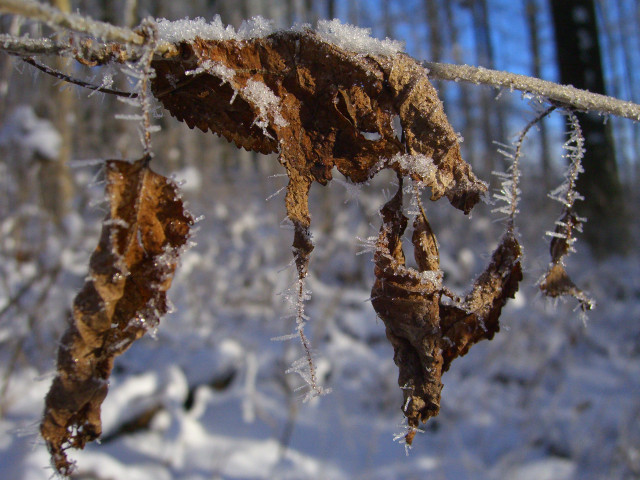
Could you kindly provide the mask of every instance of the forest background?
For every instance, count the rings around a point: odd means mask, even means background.
[[[193,247],[185,255],[170,295],[176,307],[155,333],[118,359],[104,413],[104,443],[79,454],[79,478],[140,478],[386,478],[410,478],[428,473],[435,478],[630,478],[640,475],[640,282],[637,222],[640,126],[626,119],[604,118],[613,142],[617,203],[599,198],[606,214],[590,219],[590,242],[580,240],[569,264],[576,281],[592,293],[599,305],[584,325],[570,301],[553,306],[537,296],[535,284],[549,262],[545,236],[560,212],[545,194],[561,183],[565,165],[562,148],[567,129],[565,116],[553,115],[527,136],[523,165],[523,201],[518,224],[526,250],[526,285],[503,316],[506,327],[494,340],[476,348],[445,375],[442,415],[428,424],[408,459],[393,439],[401,414],[391,347],[384,342],[384,329],[367,301],[373,276],[370,254],[359,255],[361,240],[375,234],[390,178],[378,178],[360,191],[345,183],[313,188],[312,217],[316,251],[311,270],[310,332],[330,396],[302,405],[295,391],[297,379],[284,374],[299,346],[270,340],[292,330],[281,294],[293,279],[289,269],[289,232],[278,228],[285,214],[282,204],[283,171],[275,159],[240,150],[213,135],[191,130],[166,114],[157,120],[163,130],[154,136],[155,167],[180,179],[193,214],[203,215]],[[51,380],[56,349],[74,296],[82,284],[103,214],[100,159],[140,157],[140,146],[134,124],[115,118],[128,110],[112,96],[92,94],[43,75],[17,59],[3,54],[0,58],[0,361],[0,466],[14,478],[49,478],[47,453],[36,434],[44,396]],[[54,1],[55,6],[118,25],[135,26],[147,15],[172,19],[221,16],[223,22],[237,26],[245,19],[259,14],[282,27],[329,17],[372,29],[372,35],[405,41],[407,53],[419,59],[476,65],[561,81],[551,3],[540,0],[416,1],[114,1]],[[494,142],[510,144],[538,110],[534,100],[515,93],[470,84],[435,81],[451,123],[463,138],[463,157],[485,181],[509,166]],[[482,268],[502,229],[488,205],[469,220],[446,206],[428,206],[434,230],[438,232],[446,281],[461,293]],[[640,2],[628,0],[595,1],[605,89],[609,95],[638,102],[640,86],[632,80],[640,65]],[[106,75],[113,75],[115,85],[126,91],[129,80],[113,71],[54,60],[53,67],[99,84]],[[4,15],[0,19],[2,32],[42,36],[42,26]]]

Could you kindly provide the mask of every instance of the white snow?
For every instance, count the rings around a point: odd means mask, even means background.
[[[221,16],[217,15],[209,22],[200,17],[193,19],[186,18],[181,20],[171,21],[164,19],[157,19],[159,40],[171,43],[178,43],[182,41],[191,41],[198,37],[207,40],[235,40],[239,41],[265,37],[277,31],[273,21],[257,16],[243,22],[237,31],[231,26],[222,24]],[[404,51],[404,42],[389,39],[379,40],[371,36],[371,29],[358,27],[342,23],[337,19],[331,20],[319,20],[315,30],[320,39],[345,50],[359,54],[376,55],[392,55]],[[299,26],[292,27],[291,31],[299,31],[308,28],[309,25]]]
[[[159,40],[171,43],[177,43],[183,41],[191,41],[198,37],[210,40],[233,40],[237,39],[237,34],[233,26],[223,24],[219,15],[216,15],[211,22],[207,22],[204,18],[200,17],[193,19],[186,18],[181,20],[174,21],[170,21],[166,19],[156,19]]]
[[[397,41],[388,39],[380,40],[371,37],[371,29],[367,28],[362,28],[342,23],[337,19],[331,20],[320,20],[317,25],[316,32],[322,40],[335,45],[343,49],[356,53],[374,55],[386,55],[390,56],[403,51],[404,47],[404,43]]]
[[[4,122],[3,126],[0,130],[0,146],[21,150],[23,158],[25,162],[35,154],[47,160],[55,160],[58,156],[62,141],[61,136],[50,121],[38,118],[33,110],[30,106],[22,105],[15,108]]]
[[[267,136],[266,128],[269,124],[269,115],[273,119],[273,123],[277,126],[284,127],[288,125],[287,121],[285,120],[280,111],[280,98],[268,87],[264,83],[250,79],[242,92],[243,97],[260,110],[254,123],[261,128]]]
[[[383,159],[381,162],[385,165],[398,165],[406,175],[416,175],[427,182],[432,181],[437,173],[438,169],[433,162],[433,159],[422,154],[417,154],[415,155],[399,153],[388,159]]]

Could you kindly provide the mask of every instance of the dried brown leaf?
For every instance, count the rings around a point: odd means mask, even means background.
[[[488,267],[475,283],[470,293],[458,304],[443,303],[442,298],[446,290],[442,283],[437,242],[422,208],[415,221],[412,241],[419,270],[406,268],[401,239],[407,225],[407,219],[402,213],[402,182],[398,192],[381,210],[383,220],[374,259],[376,280],[372,292],[372,304],[377,314],[385,324],[387,337],[394,348],[394,360],[399,369],[398,383],[403,391],[404,401],[402,409],[410,428],[404,440],[410,445],[420,423],[439,413],[442,385],[441,376],[450,366],[453,359],[467,353],[471,345],[483,339],[491,339],[499,329],[499,315],[508,298],[514,295],[522,277],[519,245],[513,234],[506,234],[496,250]]]
[[[580,218],[573,212],[573,208],[569,208],[565,206],[563,210],[563,215],[556,223],[555,233],[550,243],[550,248],[551,262],[547,271],[540,281],[539,286],[541,290],[546,296],[554,298],[565,296],[569,296],[573,297],[577,300],[582,311],[585,312],[595,307],[595,302],[584,291],[577,287],[570,277],[563,265],[565,257],[573,250],[572,242],[575,242],[575,231],[582,232],[582,223]]]
[[[108,389],[108,382],[114,359],[151,328],[155,327],[168,308],[166,293],[170,286],[180,253],[187,241],[194,220],[184,208],[175,185],[164,177],[150,170],[146,158],[133,163],[112,160],[106,163],[107,194],[111,207],[105,219],[99,243],[91,258],[89,277],[74,300],[72,321],[62,339],[58,354],[57,374],[46,398],[41,433],[47,444],[57,471],[65,476],[72,472],[73,466],[64,452],[69,448],[81,448],[101,435],[100,409]]]
[[[509,298],[513,298],[523,277],[520,261],[521,255],[521,248],[513,233],[507,232],[493,253],[490,263],[482,274],[477,279],[471,291],[464,299],[462,305],[450,305],[442,306],[442,315],[441,324],[442,332],[448,344],[443,353],[445,361],[444,371],[448,370],[453,359],[466,354],[472,345],[484,339],[491,340],[499,330],[499,318],[503,307]]]
[[[410,428],[415,429],[418,425],[439,412],[441,387],[441,377],[443,361],[441,340],[439,333],[441,287],[438,262],[437,245],[423,213],[416,219],[413,240],[418,264],[434,266],[434,278],[422,277],[419,272],[406,267],[401,238],[407,226],[407,219],[402,213],[402,182],[397,193],[381,210],[383,220],[374,259],[376,280],[372,292],[372,303],[376,312],[385,324],[387,337],[394,348],[394,360],[399,369],[398,385],[403,389],[404,399],[403,413],[407,417]],[[411,442],[412,437],[407,437],[407,443]]]
[[[409,174],[431,188],[434,201],[445,194],[456,207],[468,212],[486,189],[486,185],[475,178],[469,166],[461,159],[457,137],[447,120],[436,92],[427,79],[427,71],[404,53],[388,57],[357,55],[325,42],[311,31],[301,32],[281,32],[268,37],[241,41],[207,41],[199,39],[180,45],[180,56],[155,60],[153,64],[157,74],[153,82],[154,94],[175,117],[193,127],[220,134],[240,147],[264,153],[277,152],[291,179],[287,203],[290,219],[308,225],[307,194],[309,185],[314,181],[324,184],[331,180],[334,166],[353,182],[364,182],[378,171],[380,161],[399,153],[421,154],[434,161],[437,173],[426,177],[417,172],[402,171],[399,165],[388,165],[405,175]],[[268,109],[252,95],[256,83],[267,88],[277,100]],[[406,139],[406,146],[398,139],[393,126],[395,117],[400,118]]]
[[[551,265],[540,283],[540,288],[544,294],[550,297],[572,296],[578,301],[583,313],[594,308],[594,301],[575,285],[566,271],[563,265],[559,263],[556,263]]]
[[[401,181],[406,175],[430,188],[432,201],[446,196],[454,206],[468,213],[486,190],[486,185],[475,177],[469,165],[461,158],[458,137],[448,122],[436,91],[427,79],[427,71],[411,58],[403,54],[384,56],[354,54],[322,40],[313,31],[295,32],[290,31],[242,41],[217,41],[197,39],[181,44],[178,55],[153,61],[156,74],[152,86],[153,93],[173,115],[191,127],[220,134],[240,147],[263,153],[277,153],[288,174],[289,182],[285,201],[288,215],[294,226],[294,254],[300,282],[305,278],[313,245],[309,233],[310,219],[308,205],[309,190],[313,182],[325,184],[331,180],[333,167],[354,183],[365,182],[384,167],[394,169]],[[423,211],[414,222],[414,250],[420,272],[405,267],[401,237],[408,222],[402,213],[402,189],[382,210],[383,219],[376,256],[376,282],[372,294],[374,308],[385,323],[387,335],[395,350],[395,360],[400,370],[399,382],[405,393],[405,413],[412,428],[438,412],[444,361],[443,352],[449,347],[441,332],[442,313],[441,306],[442,287],[437,242]],[[481,304],[474,321],[501,309]],[[500,303],[497,298],[485,298],[478,293],[478,302]],[[398,119],[402,127],[401,139],[394,127]]]

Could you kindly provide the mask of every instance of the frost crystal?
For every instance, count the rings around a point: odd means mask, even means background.
[[[235,71],[222,63],[209,60],[204,60],[201,64],[197,69],[185,72],[186,75],[197,75],[201,73],[209,73],[219,78],[223,83],[231,83],[235,75]]]
[[[287,122],[282,116],[280,112],[280,99],[274,93],[274,92],[263,83],[258,81],[248,80],[246,87],[241,91],[244,97],[259,109],[258,117],[255,122],[263,131],[267,136],[266,128],[269,123],[268,114],[270,114],[273,119],[274,124],[281,127],[288,126]]]
[[[346,50],[361,54],[380,55],[388,55],[390,56],[403,51],[404,47],[403,42],[396,41],[388,39],[380,40],[371,37],[371,29],[352,26],[347,24],[342,24],[337,18],[329,21],[325,20],[320,20],[317,25],[316,33],[325,41]]]
[[[178,43],[182,41],[191,41],[198,37],[211,40],[230,40],[237,39],[237,35],[233,27],[224,25],[219,15],[216,15],[210,23],[207,23],[205,19],[201,17],[190,19],[186,18],[181,20],[174,21],[170,21],[166,19],[157,19],[157,27],[160,40],[171,43]]]
[[[396,164],[405,174],[410,176],[413,175],[417,176],[424,181],[428,181],[434,178],[438,170],[434,164],[433,159],[422,154],[417,154],[415,155],[398,153],[389,159],[382,160],[385,165],[392,165]]]
[[[197,37],[207,40],[246,40],[265,37],[277,31],[273,21],[257,16],[243,22],[237,32],[232,26],[225,26],[217,14],[209,23],[202,17],[172,21],[165,19],[157,19],[159,38],[163,42],[176,43],[184,41],[192,41]],[[316,32],[322,40],[358,54],[383,55],[393,55],[404,50],[404,43],[388,39],[380,40],[371,37],[371,30],[343,24],[339,20],[335,19],[330,21],[322,20],[318,22]],[[294,26],[291,31],[300,30],[300,26]]]
[[[248,20],[243,21],[238,31],[238,38],[244,40],[255,38],[260,38],[268,36],[276,31],[275,23],[271,20],[265,19],[259,15]]]

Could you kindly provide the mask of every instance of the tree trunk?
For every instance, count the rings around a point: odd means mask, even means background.
[[[505,142],[506,131],[503,107],[501,102],[495,100],[495,91],[483,88],[480,93],[481,97],[482,118],[486,164],[486,171],[490,172],[499,168],[504,170],[506,166],[497,167],[495,163],[496,153],[494,141]],[[478,64],[491,69],[495,69],[495,55],[492,41],[487,0],[477,0],[471,3],[474,37],[477,60]]]
[[[474,109],[470,100],[473,95],[469,84],[465,82],[456,83],[453,88],[459,90],[457,110],[464,121],[462,128],[462,133],[465,140],[462,146],[466,158],[469,163],[474,166],[478,165],[478,155],[475,147],[476,137],[475,132]],[[444,6],[446,26],[445,31],[449,31],[448,40],[452,50],[453,62],[460,65],[465,63],[462,53],[463,49],[459,40],[460,36],[453,5],[451,1],[445,1]]]
[[[328,19],[334,19],[336,16],[336,4],[335,0],[328,0],[327,3],[327,13]]]
[[[425,23],[428,29],[428,44],[429,48],[428,52],[428,56],[429,61],[438,62],[442,62],[444,54],[442,28],[442,24],[440,14],[441,9],[438,0],[424,0],[424,7],[426,16]],[[446,106],[447,94],[446,96],[445,82],[441,81],[433,80],[432,81],[437,91],[438,90],[440,98]]]
[[[537,78],[542,78],[539,30],[539,12],[540,8],[537,0],[526,0],[525,9],[526,20],[529,32],[530,47],[532,58],[532,75]],[[544,119],[539,122],[540,154],[540,161],[544,186],[547,191],[551,189],[551,161],[550,163],[551,154],[549,146],[549,137],[546,123]]]
[[[586,151],[583,161],[584,172],[578,180],[578,190],[586,199],[578,205],[581,214],[589,219],[585,226],[585,237],[597,257],[602,258],[611,254],[628,252],[629,234],[622,189],[618,175],[614,148],[610,126],[597,114],[577,113],[584,134]],[[555,28],[556,46],[561,83],[568,84],[597,93],[605,94],[604,81],[595,12],[594,0],[550,0],[550,4]]]
[[[43,162],[41,174],[41,191],[43,206],[51,215],[56,224],[60,225],[63,218],[69,210],[74,191],[74,187],[69,166],[73,136],[72,116],[74,109],[73,91],[69,88],[57,89],[53,94],[55,105],[55,113],[53,121],[61,136],[62,140],[57,160]],[[53,6],[64,12],[71,12],[70,0],[53,0]],[[56,70],[65,70],[66,64],[62,58],[57,58],[56,63]]]

